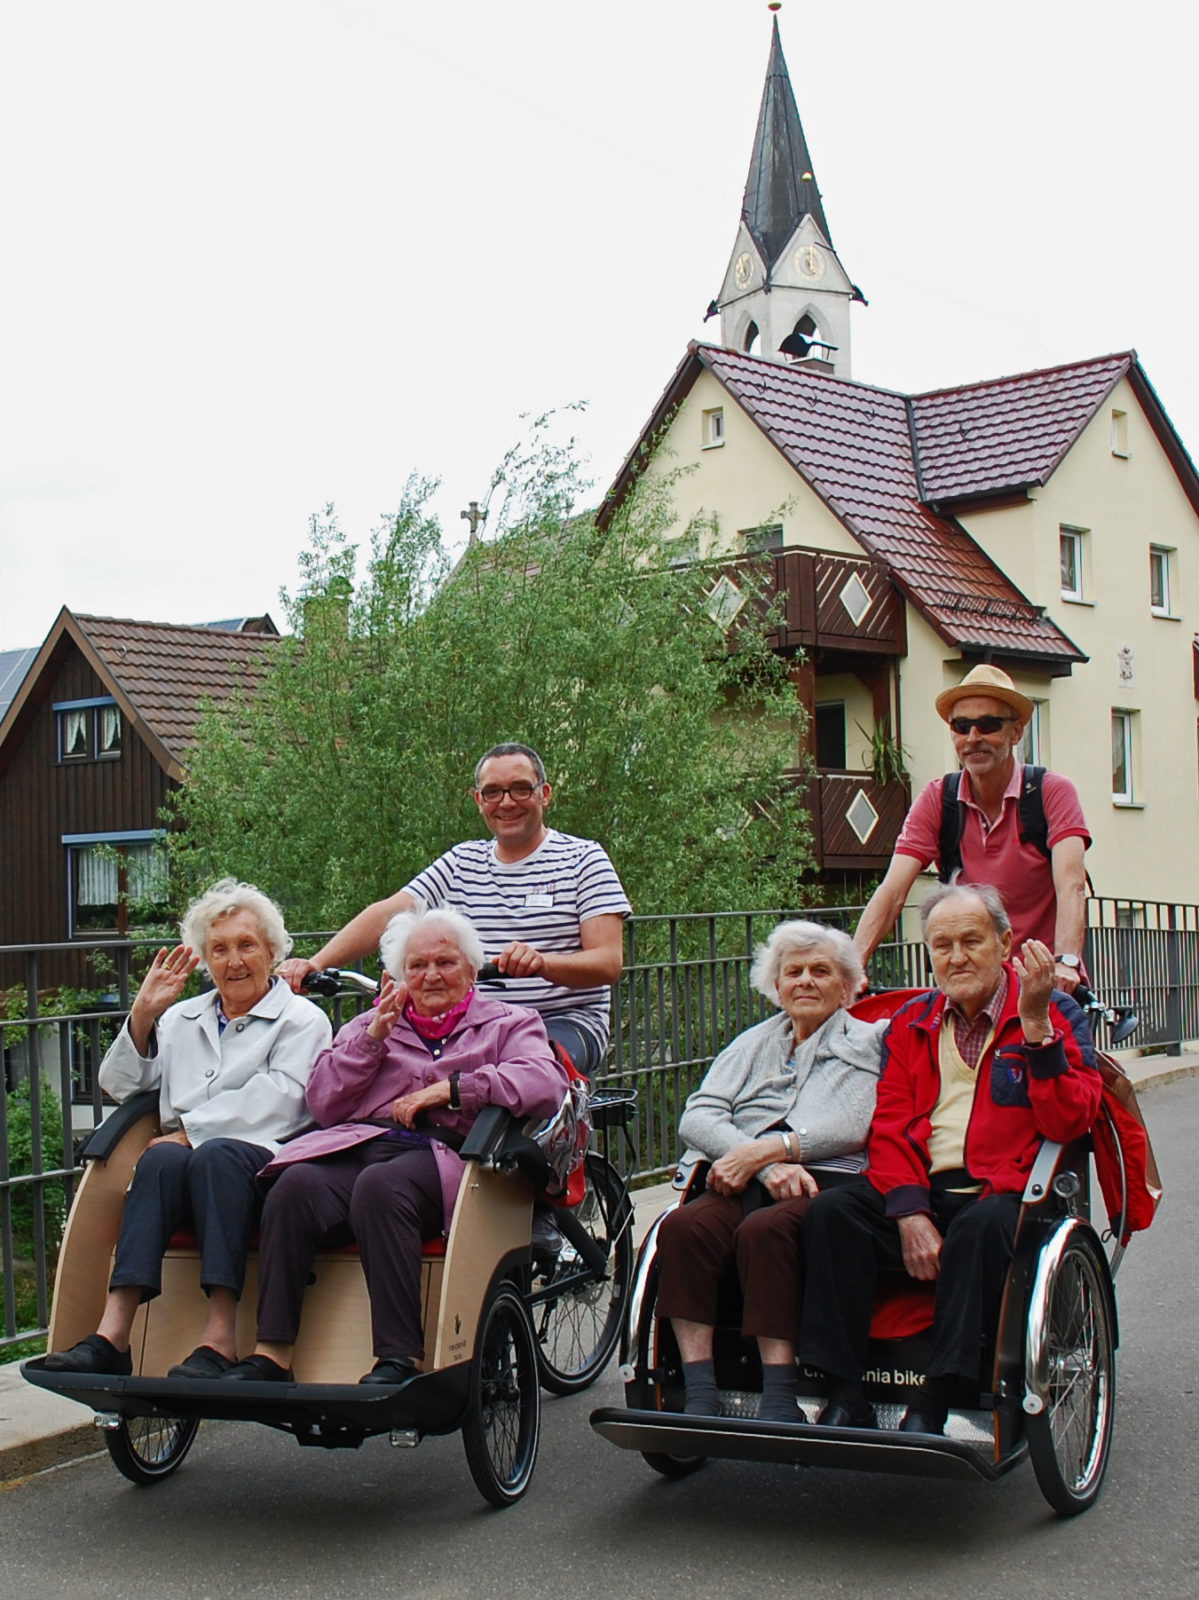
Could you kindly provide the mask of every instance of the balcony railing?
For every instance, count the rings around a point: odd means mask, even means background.
[[[787,652],[799,647],[809,651],[838,650],[870,655],[902,655],[907,651],[904,603],[883,568],[867,558],[812,549],[788,548],[719,563],[726,579],[747,595],[757,585],[757,603],[764,607],[782,598],[781,618],[767,637],[772,648]]]
[[[889,863],[911,799],[907,784],[897,780],[879,783],[869,771],[822,771],[807,778],[805,802],[812,824],[813,842],[819,868],[827,870],[857,869],[865,871],[884,871]]]
[[[57,1246],[78,1178],[77,1145],[105,1111],[95,1071],[125,1014],[140,965],[154,945],[106,943],[117,976],[111,991],[80,1004],[80,996],[41,992],[38,964],[63,946],[8,947],[0,955],[18,958],[27,983],[0,996],[0,1040],[5,1092],[0,1098],[0,1242],[3,1270],[0,1351],[45,1334]],[[627,962],[616,992],[611,1053],[598,1087],[637,1090],[637,1165],[643,1177],[664,1176],[677,1158],[677,1127],[682,1108],[719,1050],[772,1009],[748,983],[754,948],[783,916],[801,915],[852,930],[861,907],[788,911],[775,910],[631,919],[627,929]],[[1183,1042],[1199,1038],[1199,907],[1092,898],[1087,955],[1095,986],[1107,1002],[1134,1005],[1142,1021],[1133,1043],[1177,1053]],[[880,985],[908,988],[930,981],[922,945],[897,941],[878,949],[871,976]],[[328,934],[297,935],[300,948],[316,949]],[[332,1007],[335,1027],[357,1007],[349,1002]]]

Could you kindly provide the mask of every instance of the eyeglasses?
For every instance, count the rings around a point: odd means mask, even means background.
[[[505,796],[510,796],[515,803],[527,803],[533,796],[540,786],[524,781],[505,786],[490,784],[479,790],[478,794],[483,803],[490,805],[499,803]]]
[[[979,717],[954,717],[949,720],[949,726],[954,733],[963,736],[967,735],[973,730],[986,735],[997,733],[1005,723],[1020,720],[1013,716],[986,715]]]

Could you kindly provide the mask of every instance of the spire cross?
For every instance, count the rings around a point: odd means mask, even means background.
[[[477,501],[473,500],[469,503],[469,509],[460,511],[460,517],[470,523],[470,537],[475,538],[478,533],[479,526],[486,521],[487,513],[485,509],[481,510]]]

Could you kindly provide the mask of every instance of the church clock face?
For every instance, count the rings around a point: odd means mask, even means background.
[[[803,277],[812,281],[819,280],[824,274],[826,267],[824,252],[815,244],[807,244],[796,251],[794,258],[794,264],[797,272]]]
[[[737,287],[743,290],[749,286],[753,276],[753,260],[749,253],[744,252],[737,257],[734,266],[734,276]]]

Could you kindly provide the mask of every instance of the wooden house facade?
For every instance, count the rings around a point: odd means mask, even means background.
[[[126,936],[167,901],[163,803],[182,778],[183,766],[204,702],[219,703],[236,684],[251,688],[259,681],[277,632],[268,617],[209,627],[174,626],[76,615],[63,608],[0,723],[0,947],[67,946],[76,940]],[[63,948],[38,953],[38,986],[86,982],[82,963]],[[0,953],[0,988],[26,984],[26,964],[22,955]]]

